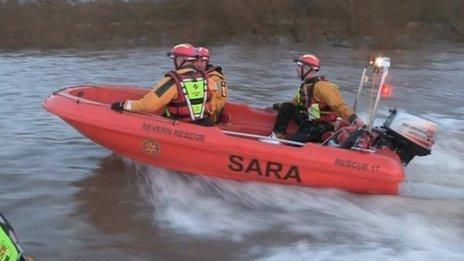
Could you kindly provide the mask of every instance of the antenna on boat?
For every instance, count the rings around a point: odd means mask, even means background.
[[[372,67],[372,85],[374,90],[375,81],[376,77],[375,76],[381,73],[381,78],[377,90],[377,95],[371,113],[369,117],[368,126],[368,130],[371,131],[373,126],[374,117],[376,113],[380,99],[382,95],[382,88],[384,85],[386,78],[388,74],[388,69],[390,66],[390,57],[385,57],[380,56],[373,59],[371,59],[369,63],[363,70],[356,97],[353,107],[353,111],[356,112],[361,93],[364,83],[369,82],[369,77],[366,76],[368,67]]]
[[[353,108],[353,112],[356,113],[357,105],[364,83],[366,80],[366,73],[368,66],[369,68],[369,63],[368,65],[364,67],[360,82],[359,84],[357,93],[356,98],[354,102]]]
[[[374,69],[373,73],[382,73],[381,79],[379,85],[376,98],[373,109],[370,116],[368,124],[368,131],[372,130],[374,118],[380,101],[382,88],[385,82],[386,78],[388,74],[388,69],[390,66],[390,58],[386,57],[378,57],[374,60],[373,65]]]

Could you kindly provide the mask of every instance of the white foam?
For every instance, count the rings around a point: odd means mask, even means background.
[[[459,199],[464,200],[464,191],[461,186],[452,186],[448,185],[446,186],[437,184],[433,184],[422,182],[406,182],[400,186],[400,195],[405,196],[422,198],[441,199]]]
[[[463,253],[456,252],[453,250],[446,250],[435,247],[431,247],[430,249],[410,249],[402,251],[399,253],[388,248],[372,243],[366,243],[362,248],[351,245],[342,245],[319,248],[305,241],[301,241],[284,247],[276,247],[269,250],[265,256],[255,260],[266,260],[270,261],[277,260],[339,260],[343,261],[348,260],[376,260],[380,261],[387,260],[407,260],[411,261],[436,260],[453,260],[460,261],[463,257]],[[259,252],[259,250],[254,250],[254,252]]]
[[[143,196],[155,207],[154,219],[155,224],[178,232],[207,238],[237,241],[250,244],[250,248],[244,252],[247,257],[260,257],[266,260],[322,260],[329,259],[340,260],[366,258],[380,260],[401,259],[416,260],[433,255],[448,259],[464,257],[460,246],[464,243],[459,231],[455,227],[459,225],[459,219],[449,219],[449,217],[464,211],[464,203],[459,207],[450,208],[445,204],[441,203],[442,208],[435,210],[442,214],[435,216],[434,203],[419,199],[389,196],[362,196],[336,190],[325,190],[288,186],[237,182],[186,175],[150,167],[144,173],[145,181],[140,183]],[[254,238],[261,233],[277,233],[281,236],[276,237],[275,244],[262,243]],[[301,237],[312,239],[306,241]]]
[[[181,174],[160,169],[150,168],[148,177],[151,190],[148,197],[155,206],[155,212],[156,222],[163,226],[171,227],[189,234],[200,235],[208,237],[230,237],[239,240],[243,235],[267,229],[267,224],[260,219],[259,213],[253,213],[254,209],[252,204],[245,198],[240,198],[244,200],[236,200],[240,195],[241,191],[236,189],[243,184],[230,181],[225,190],[223,183],[227,181],[215,180],[210,180],[201,177]],[[241,211],[243,215],[239,218],[235,214]]]

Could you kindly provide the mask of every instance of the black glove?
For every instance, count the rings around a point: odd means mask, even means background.
[[[279,110],[281,106],[281,103],[274,103],[272,107],[274,110]]]
[[[125,109],[123,108],[124,102],[114,102],[111,106],[111,110],[113,110],[119,112],[121,112]]]

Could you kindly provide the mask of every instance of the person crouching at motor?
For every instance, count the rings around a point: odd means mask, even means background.
[[[195,61],[195,65],[198,69],[205,70],[208,76],[208,86],[211,93],[211,105],[209,113],[214,122],[220,121],[222,115],[223,121],[226,116],[222,114],[224,108],[227,101],[228,91],[228,86],[221,68],[220,66],[213,66],[210,62],[210,53],[208,49],[203,47],[196,48],[197,52],[197,60]]]
[[[164,116],[180,120],[193,122],[197,124],[209,126],[214,124],[207,112],[210,108],[211,93],[208,90],[208,77],[205,71],[195,68],[194,63],[197,58],[197,51],[191,44],[185,43],[176,45],[168,54],[173,60],[175,69],[167,73],[145,96],[138,100],[128,100],[121,102],[116,102],[111,105],[111,109],[117,111],[127,111],[143,113],[153,113],[164,108]]]
[[[275,121],[272,138],[286,138],[286,131],[290,118],[299,126],[298,131],[289,139],[294,141],[303,142],[320,142],[323,132],[334,130],[334,124],[338,117],[349,121],[359,127],[365,126],[364,121],[354,113],[345,102],[339,91],[337,86],[322,76],[316,75],[320,69],[320,60],[315,56],[311,54],[305,54],[293,60],[297,63],[297,75],[302,81],[297,93],[292,102],[287,102],[280,104],[274,104],[274,108],[279,110]]]

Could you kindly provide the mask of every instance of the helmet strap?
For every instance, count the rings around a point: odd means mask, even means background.
[[[300,69],[301,81],[304,81],[304,79],[306,75],[305,73],[304,75],[304,68],[303,67],[305,66],[301,65],[300,64]]]
[[[185,62],[189,61],[187,59],[183,59],[181,63],[179,64],[177,64],[177,60],[176,58],[178,57],[174,57],[174,64],[176,69],[182,68],[184,66]]]
[[[305,66],[301,66],[301,80],[304,81],[306,77],[309,73],[313,71],[311,66],[310,65],[309,69],[306,73],[302,73],[304,72],[304,68],[303,67]]]
[[[177,63],[177,59],[176,58],[178,57],[173,57],[173,60],[175,68],[176,69],[180,68],[179,67],[179,65]]]

